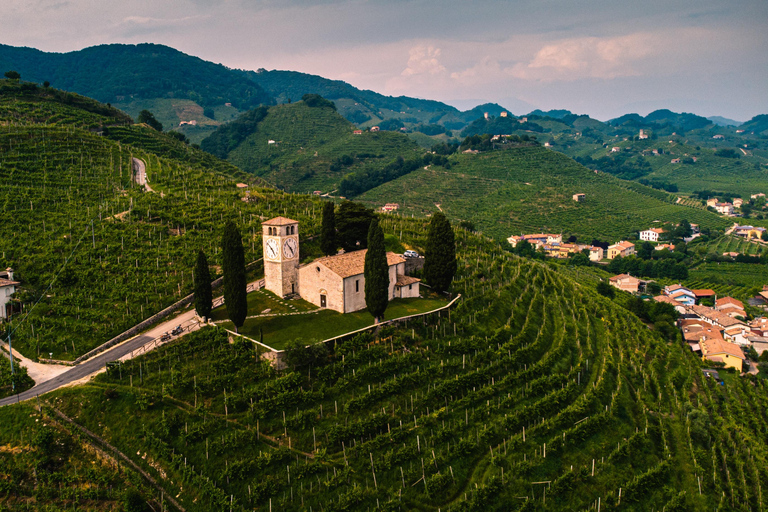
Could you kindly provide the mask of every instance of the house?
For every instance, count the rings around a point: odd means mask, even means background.
[[[272,145],[277,143],[275,142],[277,141],[269,139],[271,140],[268,140],[268,145]]]
[[[743,303],[731,297],[723,297],[716,300],[715,304],[715,308],[717,311],[721,311],[733,317],[740,316],[745,317],[745,312]]]
[[[716,291],[709,289],[695,289],[691,290],[694,294],[698,303],[701,299],[716,298]]]
[[[380,127],[378,126],[373,126],[370,128],[370,132],[378,132],[380,131]]]
[[[314,192],[313,190],[313,195],[318,196],[319,196],[323,193],[319,190],[315,190]]]
[[[365,293],[364,261],[367,249],[339,254],[320,258],[304,265],[299,265],[299,251],[298,222],[284,217],[277,217],[263,222],[263,239],[265,288],[282,297],[298,295],[302,298],[322,308],[327,308],[343,313],[356,311],[366,308]],[[405,275],[405,258],[392,252],[386,253],[389,277],[388,299],[419,296],[419,280]]]
[[[586,194],[582,193],[577,193],[572,196],[573,201],[580,202],[581,202],[585,201],[586,197]]]
[[[706,337],[699,342],[702,354],[702,359],[711,361],[724,363],[726,367],[734,368],[741,373],[743,363],[746,359],[740,347],[736,344],[725,341],[721,339]]]
[[[683,314],[686,312],[685,307],[675,300],[665,295],[654,296],[653,299],[656,302],[661,302],[670,304],[675,307],[678,313]]]
[[[691,313],[695,314],[696,316],[724,329],[727,329],[734,326],[743,326],[748,327],[746,323],[730,316],[724,312],[706,306],[694,305],[689,305],[687,309]]]
[[[676,158],[671,160],[671,164],[679,164],[681,160],[679,159],[681,158]]]
[[[665,249],[671,252],[674,252],[674,246],[670,244],[659,244],[654,247],[654,250],[658,251],[665,250]]]
[[[588,247],[589,251],[589,260],[595,262],[599,262],[604,256],[604,249],[600,247],[593,246]]]
[[[751,199],[765,198],[766,196],[766,194],[762,193],[756,193],[758,194],[753,194],[749,197],[751,197]]]
[[[665,286],[664,290],[664,294],[679,303],[690,306],[695,305],[696,299],[694,293],[690,290],[678,284]]]
[[[724,256],[732,258],[734,258],[740,254],[737,252],[724,252],[723,255]]]
[[[525,240],[533,245],[558,244],[562,243],[562,234],[549,234],[541,233],[539,234],[530,234],[518,236],[511,236],[506,240],[514,247],[521,241]]]
[[[722,203],[716,203],[714,207],[717,212],[726,215],[732,215],[734,211],[733,204],[726,202]]]
[[[660,235],[664,233],[664,230],[661,228],[650,228],[639,233],[639,239],[645,241],[658,242]]]
[[[620,290],[625,291],[632,293],[638,293],[640,281],[638,279],[627,274],[620,274],[609,279],[609,284]]]
[[[548,141],[544,143],[544,147],[552,147],[552,146]]]
[[[733,231],[736,235],[745,237],[748,239],[756,238],[759,239],[761,238],[766,229],[762,227],[756,227],[749,225],[744,226],[736,226]]]
[[[13,310],[12,295],[15,293],[17,285],[21,284],[13,279],[13,268],[7,268],[5,272],[0,273],[0,320],[7,320],[12,316]]]
[[[720,202],[718,198],[714,197],[713,198],[709,198],[706,203],[707,205],[707,207],[713,207],[718,203]]]
[[[627,257],[635,254],[635,246],[630,242],[625,241],[621,241],[616,244],[609,246],[607,253],[607,258],[611,260],[618,256],[622,257]]]
[[[381,209],[382,211],[387,212],[395,211],[399,209],[399,203],[386,203]]]
[[[191,126],[195,126],[197,125],[197,121],[195,120],[192,120],[188,121],[181,121],[179,125],[180,126],[187,125]]]
[[[500,114],[500,117],[504,118],[508,116],[508,113],[506,111],[502,111]]]
[[[700,226],[697,224],[690,224],[691,230],[692,230],[692,234],[700,234]]]
[[[638,139],[642,140],[650,138],[648,137],[650,136],[646,133],[645,133],[643,129],[640,129],[639,132]]]
[[[358,129],[354,130],[353,131],[353,135],[362,135],[362,130]]]
[[[621,151],[621,148],[619,147],[612,147],[611,149],[611,153],[617,153]]]
[[[753,334],[760,336],[768,336],[768,318],[764,317],[760,317],[755,319],[748,324]]]
[[[732,203],[735,209],[736,208],[741,208],[741,207],[743,204],[743,199],[741,198],[734,198]]]
[[[751,346],[758,354],[758,356],[762,355],[764,352],[768,351],[768,337],[762,336],[748,336],[747,340]]]
[[[238,183],[237,182],[236,187],[240,189],[249,187],[248,186],[248,185],[244,183]]]
[[[712,138],[718,140],[722,140],[724,139],[724,135],[720,134],[717,134],[712,137]]]

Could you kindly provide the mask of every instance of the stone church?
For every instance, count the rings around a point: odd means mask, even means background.
[[[280,297],[297,296],[320,307],[334,310],[343,313],[358,311],[366,308],[364,288],[365,284],[364,265],[366,249],[324,257],[300,266],[298,222],[284,217],[276,217],[263,223],[263,246],[265,277],[265,287]],[[419,297],[419,279],[405,275],[405,259],[398,254],[386,252],[389,269],[389,299]]]

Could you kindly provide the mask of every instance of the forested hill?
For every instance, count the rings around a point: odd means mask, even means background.
[[[372,91],[359,89],[345,82],[293,71],[272,71],[260,70],[256,72],[245,72],[246,76],[265,89],[281,103],[299,100],[305,93],[318,94],[335,102],[340,113],[349,120],[359,125],[368,126],[376,125],[387,119],[397,120],[408,126],[423,124],[437,124],[450,130],[458,129],[487,112],[492,115],[497,115],[506,109],[496,104],[486,104],[463,112],[454,107],[438,101],[401,96],[397,97],[388,96]]]
[[[316,95],[308,95],[306,100],[267,108],[263,107],[244,114],[230,124],[223,126],[202,142],[203,149],[229,161],[245,171],[261,177],[284,190],[304,192],[319,190],[324,193],[335,191],[347,175],[378,175],[368,180],[382,182],[381,170],[396,162],[419,157],[426,151],[420,148],[404,134],[384,131],[355,133],[356,127],[340,115],[335,109],[333,103]]]
[[[133,99],[173,98],[191,100],[203,107],[231,103],[235,108],[246,110],[262,104],[272,103],[272,99],[259,85],[222,65],[208,62],[163,45],[151,44],[128,45],[120,44],[111,44],[91,47],[69,53],[48,53],[35,49],[0,45],[0,69],[18,71],[23,79],[41,83],[47,80],[53,87],[79,93],[106,103],[124,103]]]

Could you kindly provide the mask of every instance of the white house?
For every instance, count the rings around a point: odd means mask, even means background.
[[[660,228],[650,228],[650,229],[639,232],[639,238],[643,241],[658,242],[661,234],[664,233],[664,230]]]
[[[9,268],[4,272],[0,274],[0,320],[7,320],[11,315],[11,304],[10,304],[12,297],[16,290],[16,286],[20,284],[20,283],[13,280],[13,269]]]
[[[724,203],[716,203],[714,207],[717,212],[726,215],[732,215],[734,211],[734,206],[730,203],[726,202]]]

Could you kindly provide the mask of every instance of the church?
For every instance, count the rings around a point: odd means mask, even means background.
[[[265,277],[265,288],[282,297],[297,296],[320,307],[334,310],[343,313],[358,311],[366,308],[364,288],[365,288],[364,263],[366,249],[319,258],[308,264],[300,265],[299,248],[299,222],[283,217],[277,217],[263,222],[263,246]],[[387,251],[386,256],[389,269],[389,299],[419,297],[419,279],[405,275],[405,259],[400,255]]]

